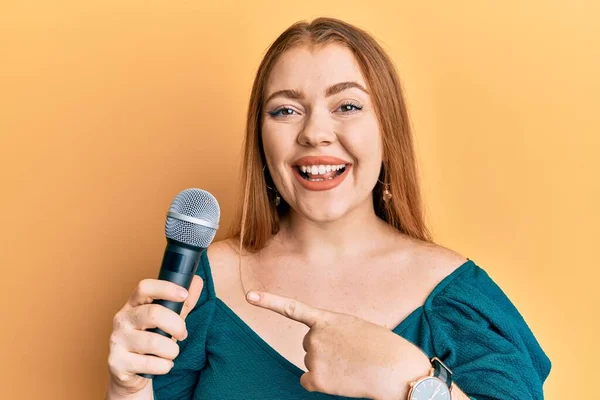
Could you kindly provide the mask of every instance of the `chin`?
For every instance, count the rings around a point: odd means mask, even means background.
[[[295,210],[312,222],[319,223],[331,222],[339,219],[350,211],[350,205],[337,201],[336,204],[318,204],[313,207],[308,205],[301,206]]]

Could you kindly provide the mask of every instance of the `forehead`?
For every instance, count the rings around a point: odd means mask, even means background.
[[[322,47],[311,48],[305,45],[293,48],[282,53],[273,68],[267,81],[267,93],[284,89],[301,89],[305,91],[318,90],[322,95],[322,89],[338,82],[351,81],[356,81],[366,88],[367,86],[354,55],[350,49],[340,44],[329,44]]]

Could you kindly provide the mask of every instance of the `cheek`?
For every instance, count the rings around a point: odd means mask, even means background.
[[[272,169],[271,172],[273,179],[280,192],[285,192],[291,178],[291,170],[288,172],[288,160],[290,156],[295,150],[295,135],[292,131],[292,127],[279,123],[275,130],[273,124],[265,123],[262,128],[262,142],[265,156]]]
[[[263,125],[262,130],[262,136],[261,136],[263,148],[266,157],[270,162],[272,159],[272,155],[277,154],[277,150],[280,145],[277,140],[277,138],[274,132]]]
[[[369,119],[361,123],[346,130],[340,139],[344,147],[353,158],[354,168],[352,176],[354,180],[354,186],[361,191],[369,192],[376,186],[381,167],[382,159],[382,143],[377,122]]]
[[[382,159],[382,142],[378,124],[374,118],[367,118],[354,125],[346,127],[343,135],[341,135],[340,140],[345,149],[351,154],[358,169],[367,169],[375,165],[379,169]]]
[[[294,136],[290,129],[291,128],[280,128],[274,129],[273,124],[263,124],[262,131],[262,143],[266,158],[274,166],[278,166],[284,160],[286,155],[293,149],[294,143]]]

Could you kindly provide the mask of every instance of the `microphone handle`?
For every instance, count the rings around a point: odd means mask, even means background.
[[[199,263],[201,254],[206,249],[198,248],[193,248],[172,240],[168,239],[168,243],[164,254],[162,266],[159,273],[158,279],[172,282],[188,290]],[[159,304],[179,314],[183,307],[184,302],[178,302],[161,299],[155,299],[151,304]],[[156,333],[171,339],[171,335],[158,328],[150,328],[145,331]],[[147,379],[152,379],[156,375],[143,373],[136,374]]]

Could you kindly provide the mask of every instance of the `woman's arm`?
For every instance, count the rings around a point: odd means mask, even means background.
[[[470,400],[472,399],[468,396],[453,382],[452,385],[452,389],[451,393],[452,397],[452,400]]]
[[[122,392],[124,391],[119,389],[112,381],[109,381],[105,397],[105,400],[154,400],[152,385],[152,382],[150,382],[140,391],[134,394],[127,394]]]
[[[398,363],[391,375],[397,377],[391,379],[390,382],[395,382],[395,384],[386,384],[385,387],[375,389],[380,391],[371,397],[375,400],[403,400],[407,399],[410,386],[410,382],[427,375],[432,367],[429,358],[417,347],[398,337],[401,341],[398,346],[389,350],[392,352],[396,349],[401,349],[398,355]],[[451,400],[472,400],[453,381],[452,385],[451,396]],[[411,350],[407,345],[412,346]]]

